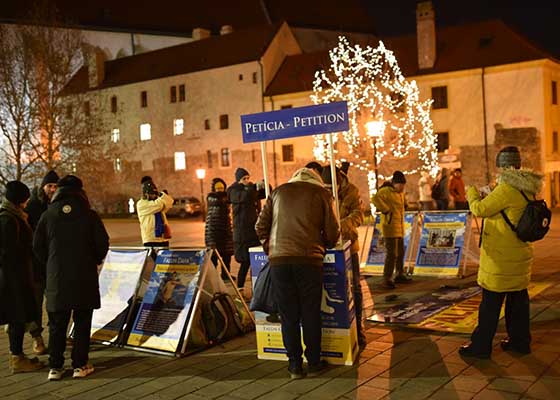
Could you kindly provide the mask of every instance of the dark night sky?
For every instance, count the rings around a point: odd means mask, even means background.
[[[438,26],[452,25],[470,21],[493,18],[499,18],[536,43],[554,54],[560,59],[560,39],[558,31],[560,24],[560,1],[556,0],[460,0],[433,0],[436,16],[436,22]],[[368,6],[379,35],[396,35],[404,33],[413,33],[415,29],[415,11],[417,0],[395,0],[391,1],[373,0],[364,0]]]

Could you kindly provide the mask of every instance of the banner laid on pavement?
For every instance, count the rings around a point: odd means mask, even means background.
[[[466,242],[465,237],[467,233],[468,221],[468,212],[433,212],[427,211],[423,213],[423,219],[421,231],[414,270],[414,275],[447,276],[458,276],[463,252],[463,248]]]
[[[374,228],[366,260],[361,267],[361,272],[365,274],[382,275],[386,253],[384,240],[380,228],[380,213],[376,213]],[[404,243],[405,261],[409,260],[413,245],[410,240],[413,239],[412,233],[416,231],[418,220],[418,212],[405,212],[404,223],[405,235],[403,239]]]
[[[125,325],[129,322],[130,316],[139,286],[142,274],[148,260],[148,249],[136,250],[118,250],[110,249],[106,257],[99,276],[99,286],[101,301],[101,307],[93,312],[91,335],[92,340],[106,342],[116,343]]]
[[[177,352],[184,335],[187,321],[190,317],[203,265],[206,260],[205,251],[195,250],[161,250],[157,255],[154,268],[146,292],[135,320],[127,344],[133,346],[144,347],[173,353]]]

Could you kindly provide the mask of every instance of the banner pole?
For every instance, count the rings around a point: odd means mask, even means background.
[[[261,152],[262,161],[263,167],[263,173],[265,186],[265,190],[266,198],[268,198],[270,194],[268,172],[268,168],[267,149],[266,142],[260,142]]]
[[[338,190],[338,186],[336,174],[336,168],[334,156],[332,133],[328,134],[329,151],[330,165],[332,181],[332,188],[333,194],[335,201],[335,213],[337,221],[340,226],[339,203]],[[342,239],[340,238],[338,243],[342,243]]]

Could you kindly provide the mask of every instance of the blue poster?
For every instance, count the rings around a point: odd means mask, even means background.
[[[331,103],[266,112],[244,115],[241,116],[241,122],[243,138],[244,143],[260,142],[279,139],[335,132],[341,132],[349,130],[348,110],[346,102],[335,102]]]
[[[448,275],[453,275],[457,274],[460,263],[464,245],[467,225],[468,212],[424,212],[424,216],[416,260],[415,270],[415,274],[425,272]]]
[[[176,351],[181,340],[185,326],[191,313],[192,306],[198,283],[202,264],[204,260],[205,251],[185,251],[163,250],[158,253],[148,287],[127,343],[130,345],[146,347],[172,352]]]

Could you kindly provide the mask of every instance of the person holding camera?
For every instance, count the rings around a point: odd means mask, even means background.
[[[143,197],[138,201],[136,206],[141,232],[142,242],[145,247],[169,247],[170,232],[169,226],[165,212],[173,206],[174,199],[164,191],[159,192],[155,184],[152,179],[148,177],[144,177],[141,182],[142,186]]]

